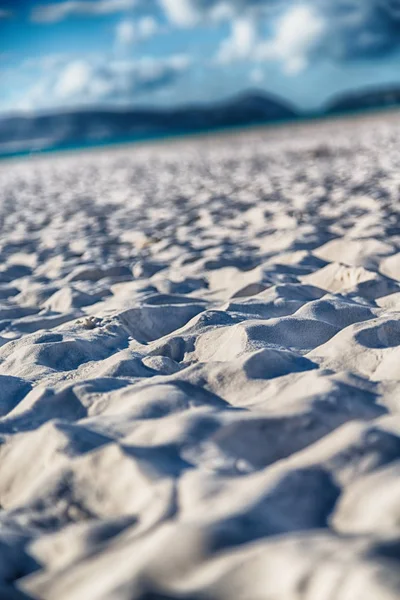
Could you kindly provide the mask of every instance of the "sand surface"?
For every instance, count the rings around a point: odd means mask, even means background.
[[[400,119],[380,117],[373,120],[350,121],[140,147],[3,162],[0,168],[0,598],[59,600],[399,600],[400,588]]]

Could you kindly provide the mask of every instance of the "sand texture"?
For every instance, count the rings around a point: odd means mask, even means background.
[[[247,134],[2,162],[0,169],[0,599],[7,600],[399,600],[400,591],[400,117],[382,118],[253,132]]]

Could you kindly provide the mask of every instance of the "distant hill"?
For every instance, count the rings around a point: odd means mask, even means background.
[[[222,102],[204,105],[194,105],[170,109],[152,109],[138,108],[126,110],[110,109],[94,109],[48,114],[27,115],[23,114],[0,118],[0,154],[67,147],[136,139],[209,131],[221,128],[273,122],[299,117],[296,111],[283,101],[259,92],[248,92]]]
[[[378,109],[400,105],[400,87],[393,87],[365,89],[345,93],[332,99],[326,107],[326,114],[333,114],[350,112],[359,110]]]

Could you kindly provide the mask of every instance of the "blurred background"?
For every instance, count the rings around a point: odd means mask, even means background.
[[[400,0],[52,0],[0,0],[0,155],[67,146],[89,145],[271,122],[393,106],[400,102]]]

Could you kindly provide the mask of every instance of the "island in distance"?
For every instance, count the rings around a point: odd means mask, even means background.
[[[344,93],[333,98],[326,106],[325,111],[326,115],[366,110],[381,109],[400,106],[400,88],[394,87],[378,88],[374,87],[372,88]]]

